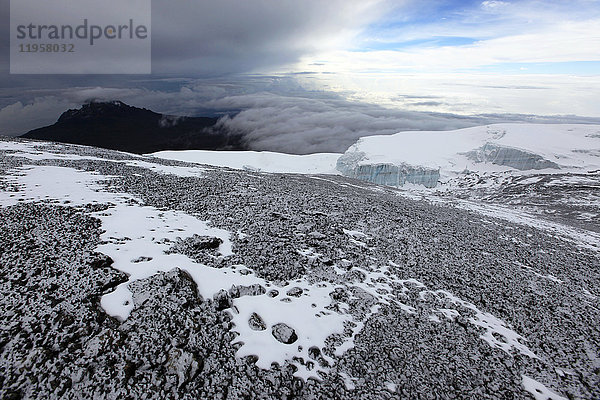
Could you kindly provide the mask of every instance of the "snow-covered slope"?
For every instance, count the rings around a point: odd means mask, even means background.
[[[336,169],[336,163],[341,154],[333,153],[322,153],[306,155],[295,155],[272,152],[242,151],[217,151],[190,150],[186,151],[165,151],[157,152],[150,155],[160,158],[223,167],[253,171],[280,173],[321,174],[339,174]]]
[[[344,175],[375,183],[400,187],[406,183],[435,187],[439,181],[445,181],[466,172],[492,173],[510,171],[546,171],[550,173],[571,171],[584,172],[600,169],[600,125],[553,125],[531,124],[498,124],[451,131],[402,132],[389,136],[372,136],[359,139],[337,162],[337,169]]]
[[[600,270],[598,266],[599,236],[555,224],[550,226],[506,208],[469,202],[468,212],[446,203],[406,200],[401,191],[336,176],[275,175],[207,167],[95,148],[0,138],[0,327],[1,398],[143,398],[153,399],[226,398],[298,399],[419,398],[430,392],[441,398],[506,398],[599,399],[597,352],[600,334],[591,322],[600,320]],[[533,187],[546,195],[554,190],[554,175],[544,175],[540,181],[532,175],[508,185],[519,196]],[[589,176],[581,190],[567,192],[578,201],[598,191],[598,181]],[[573,181],[564,179],[557,191],[573,190]]]

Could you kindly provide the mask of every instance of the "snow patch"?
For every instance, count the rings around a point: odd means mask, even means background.
[[[438,290],[430,293],[447,298],[451,302],[456,305],[472,311],[476,314],[468,319],[470,323],[486,330],[480,337],[487,342],[492,347],[501,349],[510,355],[513,349],[524,355],[534,359],[539,358],[524,344],[525,338],[506,326],[505,322],[491,314],[479,310],[476,306],[469,302],[460,299],[447,291]],[[453,316],[461,315],[457,313]]]
[[[431,311],[430,320],[440,320],[435,314],[455,318],[464,313],[471,316],[467,321],[485,330],[481,337],[493,347],[507,351],[516,350],[532,358],[537,358],[523,343],[525,339],[506,326],[504,322],[445,291],[427,289],[425,285],[414,279],[401,279],[390,271],[390,266],[397,267],[392,261],[386,265],[352,268],[366,277],[358,282],[350,280],[343,285],[327,283],[311,283],[305,279],[299,279],[281,287],[257,277],[250,271],[238,265],[215,268],[199,263],[182,254],[167,252],[178,239],[200,235],[220,238],[220,244],[210,256],[215,259],[227,257],[233,253],[230,232],[210,226],[209,222],[178,211],[162,210],[143,205],[141,201],[128,194],[107,192],[104,183],[109,177],[70,168],[50,166],[26,166],[9,171],[5,179],[16,188],[16,192],[0,191],[0,206],[15,205],[20,201],[46,201],[74,206],[92,203],[112,205],[107,209],[93,214],[101,220],[104,231],[101,237],[104,242],[97,248],[115,260],[113,267],[129,274],[129,281],[102,298],[101,303],[107,313],[122,319],[127,318],[134,306],[127,283],[176,267],[188,272],[197,284],[201,295],[210,298],[233,285],[240,286],[258,285],[277,290],[276,296],[271,292],[255,295],[246,295],[233,299],[232,313],[235,326],[232,330],[240,334],[234,341],[242,343],[237,356],[254,355],[258,357],[257,366],[268,369],[274,362],[282,365],[287,361],[298,367],[295,375],[304,379],[320,377],[319,372],[326,372],[334,363],[334,355],[324,353],[326,339],[335,334],[339,335],[333,350],[335,356],[341,356],[354,346],[354,341],[368,319],[379,311],[382,305],[394,304],[411,316],[418,310],[404,300],[412,292],[416,292],[421,300],[433,295],[442,303],[450,301],[457,309],[441,308]],[[354,301],[360,292],[373,304],[361,315],[354,314],[347,302],[334,300],[332,293],[338,289],[346,291]],[[294,332],[288,344],[276,339],[272,329],[279,324],[284,324]],[[343,230],[350,240],[366,245],[360,240],[371,240],[369,236],[357,230]],[[254,330],[249,321],[254,314],[260,316],[265,329]],[[313,249],[300,249],[299,253],[311,258],[322,257]],[[338,275],[347,274],[338,267],[335,271]]]
[[[536,400],[567,400],[566,398],[557,394],[539,382],[535,380],[524,375],[522,375],[522,384],[525,390],[531,394]]]
[[[5,150],[14,151],[14,153],[6,153],[7,156],[27,158],[34,161],[47,160],[70,160],[79,161],[84,160],[108,162],[122,163],[129,166],[145,168],[157,173],[164,174],[170,174],[182,177],[200,177],[204,175],[205,169],[197,167],[169,166],[151,162],[152,158],[138,156],[138,159],[133,160],[112,160],[91,156],[84,156],[76,154],[69,154],[57,153],[40,150],[41,146],[34,143],[2,142],[0,140],[0,151]],[[146,158],[148,161],[141,159]]]
[[[230,168],[258,172],[281,173],[316,174],[340,174],[336,170],[336,163],[341,154],[333,153],[320,153],[305,155],[296,155],[272,152],[242,151],[221,151],[188,150],[184,151],[163,151],[150,154],[152,156],[160,158]]]
[[[109,205],[106,209],[93,213],[102,223],[101,243],[96,249],[114,259],[113,267],[129,275],[128,281],[116,287],[114,291],[102,297],[101,305],[108,314],[124,321],[135,307],[128,284],[136,280],[147,278],[159,272],[179,268],[187,272],[196,283],[201,296],[210,298],[235,286],[240,287],[259,286],[265,289],[262,294],[241,296],[233,299],[231,308],[234,331],[240,334],[233,340],[242,344],[237,353],[239,357],[254,355],[258,357],[257,366],[269,369],[274,362],[283,365],[287,361],[297,366],[296,377],[321,379],[319,372],[325,373],[334,363],[334,358],[324,352],[326,339],[335,334],[340,336],[332,351],[339,356],[354,346],[354,338],[361,330],[366,319],[379,310],[379,303],[373,305],[365,316],[357,317],[350,312],[348,304],[334,300],[331,295],[337,289],[352,290],[360,288],[378,297],[373,280],[381,278],[381,273],[373,273],[367,281],[358,284],[336,285],[327,282],[311,283],[304,279],[299,279],[284,286],[278,286],[255,276],[251,271],[240,265],[234,265],[215,268],[197,262],[185,255],[171,251],[174,244],[195,235],[218,238],[219,246],[207,255],[217,260],[233,254],[230,232],[210,226],[209,222],[179,211],[157,209],[143,204],[139,199],[127,194],[106,191],[105,183],[110,178],[96,173],[56,166],[26,166],[10,170],[4,177],[15,191],[0,191],[0,206],[11,206],[23,201],[31,202],[42,201],[60,205],[81,206],[92,203]],[[285,343],[274,336],[274,328],[283,324],[290,333]],[[265,330],[250,326],[250,318],[255,314],[259,316]],[[308,257],[316,258],[322,256],[311,249],[298,251]],[[276,289],[276,295],[271,291],[267,292],[267,288]],[[381,297],[381,304],[388,301]],[[346,327],[352,327],[350,334]]]
[[[346,389],[351,391],[355,389],[356,388],[355,384],[358,380],[359,379],[349,376],[347,373],[341,372],[339,374],[342,378],[344,382]]]

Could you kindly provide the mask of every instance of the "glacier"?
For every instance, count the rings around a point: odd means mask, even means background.
[[[342,175],[377,184],[399,187],[409,184],[420,185],[426,188],[435,188],[438,184],[468,173],[486,174],[491,173],[518,173],[525,174],[529,172],[546,173],[589,171],[600,169],[600,125],[568,124],[496,124],[449,131],[409,131],[386,136],[371,136],[361,138],[337,159],[336,168]]]
[[[414,166],[406,163],[395,164],[389,163],[374,163],[360,164],[360,161],[366,157],[365,152],[351,152],[341,156],[338,160],[336,168],[340,172],[345,176],[382,185],[393,186],[403,186],[407,183],[411,183],[417,185],[422,185],[428,188],[434,188],[440,178],[440,173],[439,169],[427,168],[418,166]]]
[[[449,131],[408,131],[391,135],[369,136],[361,138],[343,153],[323,153],[299,155],[260,151],[209,151],[199,150],[158,152],[148,155],[152,157],[266,173],[323,174],[337,174],[377,184],[396,187],[431,188],[474,174],[484,175],[491,174],[565,173],[600,170],[600,125],[570,124],[513,124],[488,125]]]
[[[464,153],[469,159],[478,163],[489,163],[511,167],[521,171],[528,170],[538,170],[550,168],[553,169],[560,169],[559,165],[546,159],[539,155],[532,152],[510,147],[502,146],[492,143],[486,143],[480,148]]]

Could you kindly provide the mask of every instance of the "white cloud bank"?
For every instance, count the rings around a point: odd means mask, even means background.
[[[79,104],[53,96],[48,97],[36,98],[31,104],[24,104],[20,101],[12,104],[0,109],[0,135],[13,136],[21,135],[33,129],[48,125],[55,122],[58,117],[65,111],[70,108],[77,107]]]

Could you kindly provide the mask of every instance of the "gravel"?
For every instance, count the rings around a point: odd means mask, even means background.
[[[0,397],[8,399],[32,398],[281,399],[377,399],[400,398],[431,399],[532,399],[521,385],[525,374],[566,398],[600,399],[600,262],[597,251],[580,248],[554,234],[451,207],[403,198],[395,192],[340,177],[263,174],[208,167],[202,177],[180,177],[112,161],[130,159],[123,153],[77,146],[44,145],[39,150],[97,157],[104,160],[30,160],[0,149],[0,191],[18,191],[3,177],[20,165],[59,165],[110,175],[109,190],[131,193],[148,205],[161,209],[182,210],[232,233],[234,255],[226,258],[215,256],[220,243],[209,237],[190,237],[173,244],[170,250],[215,267],[243,265],[272,286],[227,287],[210,298],[203,298],[191,276],[176,268],[130,284],[135,309],[125,322],[106,315],[98,299],[128,278],[111,267],[112,259],[94,251],[100,242],[101,224],[92,214],[102,205],[74,206],[36,202],[0,208]],[[339,356],[334,350],[343,337],[333,334],[325,348],[309,348],[310,359],[297,362],[328,367],[320,380],[294,377],[296,367],[292,361],[263,370],[255,365],[256,357],[235,357],[238,346],[232,324],[231,309],[237,297],[281,294],[297,298],[306,295],[300,287],[287,291],[280,288],[297,279],[336,284],[343,281],[348,288],[331,292],[332,303],[347,304],[352,315],[362,322],[353,346]],[[486,330],[472,322],[478,312],[434,292],[443,289],[480,311],[501,319],[538,358],[494,347],[481,338]],[[390,265],[382,283],[392,282],[380,291],[402,302],[381,302],[361,284],[377,265]],[[292,326],[277,324],[268,332],[283,343],[293,343],[298,339]],[[263,315],[254,314],[248,322],[257,332],[267,329]],[[150,160],[159,165],[190,166],[184,163]],[[458,317],[439,312],[443,309],[459,310]],[[362,231],[365,237],[348,235],[346,230]],[[399,281],[412,279],[425,287]],[[348,323],[347,333],[359,328]],[[329,366],[324,355],[336,361]],[[310,257],[298,251],[310,249]],[[151,260],[138,259],[140,266]]]

